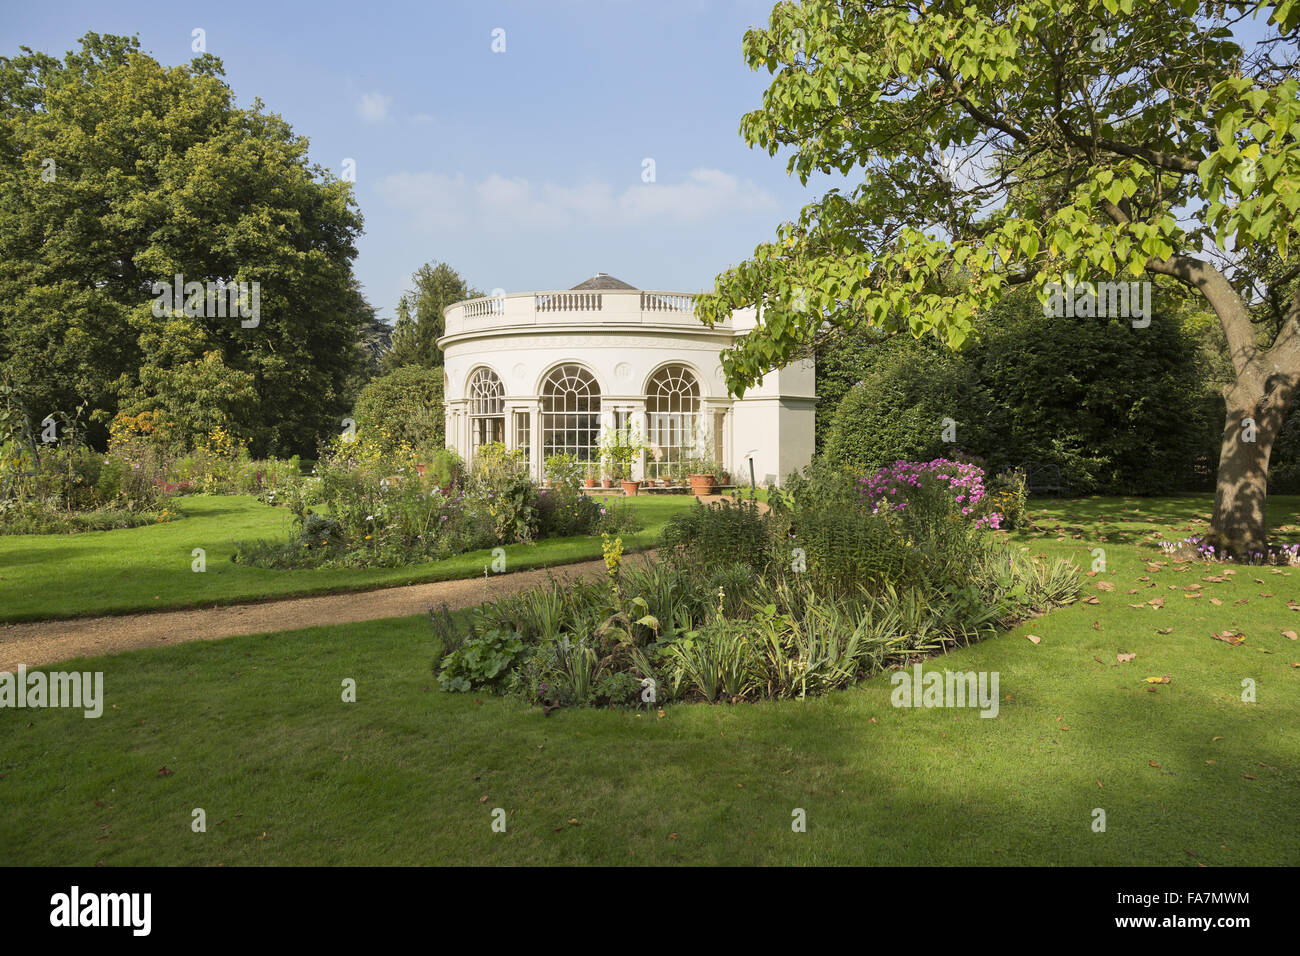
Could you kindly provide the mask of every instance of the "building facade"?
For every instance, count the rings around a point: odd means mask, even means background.
[[[526,452],[533,476],[542,478],[547,457],[566,452],[583,461],[598,462],[602,435],[608,429],[634,428],[647,448],[633,468],[634,478],[667,477],[689,457],[702,455],[714,459],[740,483],[748,483],[750,455],[758,482],[779,481],[809,462],[814,448],[814,367],[808,360],[771,373],[739,400],[728,394],[718,354],[755,326],[754,310],[741,310],[711,330],[696,319],[692,294],[641,290],[603,273],[568,290],[497,295],[456,303],[445,310],[445,334],[438,343],[445,353],[446,443],[469,462],[482,444],[495,441]]]

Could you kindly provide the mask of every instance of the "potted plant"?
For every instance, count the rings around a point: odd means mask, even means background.
[[[697,496],[707,495],[713,492],[716,481],[716,475],[720,469],[712,459],[704,456],[687,459],[686,465],[689,475],[689,481],[692,493]]]
[[[589,489],[596,487],[600,480],[600,468],[598,464],[593,463],[588,465],[585,471],[584,482],[585,487]]]
[[[635,425],[629,425],[625,428],[606,430],[601,439],[602,457],[606,459],[613,474],[620,481],[624,494],[635,495],[640,488],[640,481],[632,478],[632,467],[645,447]]]

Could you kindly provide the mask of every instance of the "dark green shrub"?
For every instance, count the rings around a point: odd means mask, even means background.
[[[865,473],[899,460],[925,461],[938,457],[951,457],[957,449],[977,450],[988,444],[987,426],[992,404],[964,358],[925,342],[899,340],[879,346],[866,377],[849,391],[836,412],[825,446],[825,454],[832,463]],[[947,435],[956,441],[945,441],[945,419],[957,423]]]
[[[824,369],[818,366],[818,393],[825,407],[828,396],[844,395],[825,431],[824,452],[832,461],[866,471],[895,461],[953,457],[957,449],[984,457],[990,474],[1025,464],[1056,465],[1075,494],[1157,494],[1212,486],[1223,422],[1223,402],[1217,391],[1220,372],[1203,358],[1214,353],[1217,329],[1157,292],[1151,325],[1135,329],[1127,319],[1047,317],[1031,289],[1014,293],[978,321],[977,337],[961,354],[905,338],[878,341],[868,337],[834,344]],[[955,442],[943,442],[943,418],[956,422]],[[1299,440],[1274,461],[1295,462]],[[1284,464],[1280,481],[1289,481]]]
[[[1273,447],[1269,465],[1268,488],[1271,493],[1290,494],[1300,494],[1300,401],[1296,401],[1285,419]]]
[[[1150,326],[1136,329],[1125,318],[1058,318],[1044,316],[1036,300],[1013,300],[987,325],[969,357],[988,393],[995,396],[1002,411],[994,441],[969,449],[987,457],[994,471],[1032,461],[1058,466],[1074,494],[1162,494],[1191,487],[1197,475],[1196,461],[1212,449],[1222,425],[1221,413],[1213,413],[1202,399],[1205,388],[1196,341],[1171,303],[1158,297]]]
[[[386,452],[394,451],[403,441],[416,450],[441,448],[444,443],[443,370],[412,365],[399,368],[388,374],[372,380],[362,389],[356,401],[353,414],[358,430],[370,433]]]
[[[662,541],[672,560],[680,566],[707,571],[720,564],[742,563],[755,570],[764,570],[772,560],[772,524],[752,500],[725,500],[707,506],[698,502],[687,510],[674,515],[667,523],[662,535]]]

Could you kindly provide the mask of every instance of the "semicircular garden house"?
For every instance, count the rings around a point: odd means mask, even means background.
[[[809,463],[814,447],[815,396],[813,362],[807,359],[770,373],[740,399],[728,395],[718,353],[755,326],[754,309],[740,310],[712,329],[695,318],[693,293],[640,290],[602,272],[568,290],[502,294],[458,302],[445,309],[445,335],[437,341],[445,354],[446,444],[470,462],[478,446],[495,441],[526,452],[533,477],[543,478],[546,458],[565,452],[594,465],[600,463],[602,438],[611,429],[629,429],[645,447],[632,464],[633,479],[675,478],[696,458],[709,459],[743,485],[750,478],[747,457],[752,451],[757,481],[780,480]]]

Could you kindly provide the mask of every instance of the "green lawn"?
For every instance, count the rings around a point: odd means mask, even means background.
[[[1287,599],[1300,599],[1300,572],[1193,565],[1146,568],[1158,549],[1119,540],[1156,527],[1123,509],[1142,506],[1170,531],[1205,513],[1205,498],[1126,502],[1112,499],[1047,503],[1039,514],[1085,530],[1021,540],[1032,549],[1090,559],[1089,548],[1105,546],[1108,567],[1084,587],[1100,604],[1074,604],[926,667],[999,672],[1001,705],[995,720],[971,710],[895,709],[884,677],[818,700],[735,706],[675,705],[650,713],[560,710],[549,717],[514,700],[440,693],[429,669],[434,650],[426,621],[413,618],[189,644],[72,664],[104,671],[108,705],[98,721],[62,710],[0,710],[0,864],[376,864],[507,863],[1300,865],[1300,846],[1289,837],[1300,810],[1300,646],[1281,632],[1300,628]],[[1238,647],[1210,637],[1228,627],[1246,635]],[[357,680],[357,703],[339,700],[344,678]],[[190,831],[195,807],[207,811],[207,833]],[[1258,702],[1242,702],[1242,679],[1256,681]],[[507,813],[507,833],[491,831],[494,807]],[[807,813],[807,833],[790,831],[795,808]],[[1274,500],[1278,522],[1296,509],[1292,500]],[[1106,811],[1106,833],[1092,832],[1095,808]]]
[[[7,622],[222,604],[278,597],[354,590],[476,576],[491,561],[490,551],[478,551],[414,567],[370,569],[269,570],[234,564],[230,559],[237,541],[251,539],[283,539],[290,535],[290,515],[247,496],[192,496],[180,500],[187,517],[172,523],[128,529],[70,535],[0,536],[0,621]],[[550,566],[601,557],[600,538],[570,537],[505,548],[510,570]],[[691,497],[658,495],[626,499],[642,520],[643,530],[622,537],[629,550],[653,545],[670,515],[692,503]],[[206,551],[206,571],[198,574],[191,569],[195,547]]]

